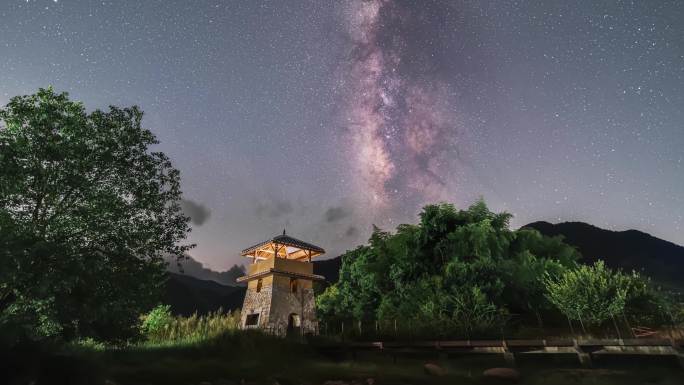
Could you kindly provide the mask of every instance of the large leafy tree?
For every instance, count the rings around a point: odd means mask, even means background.
[[[135,334],[138,315],[155,304],[165,278],[163,254],[181,255],[191,246],[179,244],[189,232],[188,219],[182,212],[179,173],[163,153],[150,150],[158,142],[153,134],[141,126],[143,113],[137,107],[125,108],[110,107],[107,111],[86,112],[82,104],[70,100],[67,94],[55,94],[52,89],[40,89],[36,94],[12,98],[0,112],[0,325],[14,336],[23,335],[35,339],[51,337],[73,338],[88,336],[111,340],[127,338]]]
[[[415,225],[399,225],[393,234],[375,228],[368,244],[343,255],[339,282],[327,289],[318,299],[318,308],[322,318],[397,320],[416,328],[423,327],[427,333],[468,336],[499,332],[510,313],[524,311],[538,313],[550,307],[544,293],[542,278],[546,272],[556,274],[574,266],[579,253],[558,238],[544,237],[534,230],[511,231],[509,227],[510,213],[492,213],[481,199],[466,210],[457,210],[453,205],[444,203],[426,206],[421,213],[419,223]]]

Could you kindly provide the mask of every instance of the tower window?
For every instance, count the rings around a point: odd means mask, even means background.
[[[248,314],[245,321],[245,326],[256,326],[258,325],[259,317],[259,313],[256,313],[252,314]]]
[[[262,287],[262,279],[258,279],[256,287],[256,292],[259,293],[261,291]]]
[[[291,293],[297,293],[298,285],[297,279],[293,278],[291,278],[290,281],[290,289]]]

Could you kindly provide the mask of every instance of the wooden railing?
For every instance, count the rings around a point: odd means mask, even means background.
[[[351,353],[355,357],[358,351],[377,351],[391,354],[396,362],[398,354],[421,351],[434,351],[446,353],[475,354],[502,354],[511,365],[515,365],[515,356],[523,354],[573,354],[577,356],[581,364],[585,366],[591,366],[593,357],[599,355],[618,355],[622,354],[639,355],[674,356],[684,369],[684,339],[662,338],[632,338],[630,339],[534,339],[478,340],[413,341],[401,342],[397,341],[347,342],[338,342],[322,341],[313,344],[317,349],[325,352],[335,351]]]

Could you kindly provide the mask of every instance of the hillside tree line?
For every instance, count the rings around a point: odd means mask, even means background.
[[[404,326],[409,325],[412,333],[435,337],[464,337],[501,335],[505,328],[529,325],[540,327],[572,327],[573,323],[585,331],[588,326],[612,325],[623,330],[632,323],[647,324],[667,324],[677,322],[675,304],[651,282],[638,274],[610,270],[600,261],[591,266],[581,265],[581,255],[559,237],[547,237],[532,229],[511,230],[509,224],[512,217],[509,213],[493,213],[481,199],[465,210],[458,210],[452,204],[444,203],[425,206],[419,216],[419,223],[398,225],[394,234],[375,228],[369,242],[343,255],[339,281],[326,289],[317,299],[317,306],[323,322],[332,325],[346,321],[374,322],[378,325],[400,322]]]

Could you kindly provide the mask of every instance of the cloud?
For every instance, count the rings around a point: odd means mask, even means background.
[[[183,199],[181,201],[181,207],[184,213],[191,219],[191,223],[199,226],[203,225],[210,216],[211,212],[208,208],[198,203],[191,200]]]
[[[258,216],[264,218],[269,218],[273,219],[282,217],[282,216],[290,214],[294,211],[293,205],[288,201],[282,200],[274,201],[264,202],[257,204],[255,211]]]
[[[345,233],[346,238],[347,237],[355,237],[359,232],[358,228],[354,226],[349,226]]]
[[[324,215],[326,223],[331,223],[336,222],[351,215],[352,209],[341,206],[331,207],[327,209]]]
[[[206,267],[200,262],[195,259],[188,254],[184,254],[183,258],[179,261],[175,256],[170,255],[166,255],[164,259],[168,262],[167,270],[174,273],[183,274],[204,280],[212,280],[224,285],[235,286],[240,286],[243,284],[237,284],[236,279],[244,275],[246,270],[243,265],[234,265],[228,270],[219,272]]]

